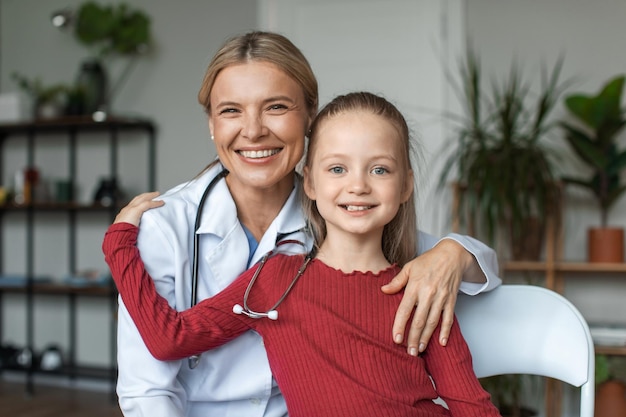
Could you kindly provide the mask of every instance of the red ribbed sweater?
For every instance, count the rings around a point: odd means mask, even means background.
[[[286,400],[290,417],[473,416],[500,416],[474,375],[469,351],[456,321],[453,326],[447,347],[442,347],[436,342],[430,343],[425,353],[417,357],[408,356],[405,347],[392,342],[391,328],[402,295],[386,295],[379,289],[399,272],[398,267],[391,267],[379,273],[363,272],[343,273],[314,259],[290,293],[277,309],[278,320],[254,319],[232,313],[233,304],[243,304],[243,296],[255,267],[243,274],[222,292],[190,309],[180,312],[170,308],[166,300],[159,296],[141,260],[136,244],[138,228],[126,223],[111,225],[105,236],[103,250],[116,284],[126,306],[149,350],[159,360],[180,359],[218,346],[253,328],[263,337],[272,372]],[[292,281],[303,260],[302,256],[278,255],[269,259],[252,289],[247,302],[251,309],[265,312],[278,300]],[[449,411],[431,401],[439,395],[449,405]],[[438,328],[431,339],[438,340]]]

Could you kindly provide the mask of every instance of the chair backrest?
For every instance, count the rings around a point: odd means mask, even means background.
[[[587,323],[575,306],[561,295],[545,288],[527,285],[502,285],[491,291],[475,296],[459,295],[456,312],[461,329],[472,354],[475,373],[479,378],[497,375],[516,374],[538,375],[557,379],[580,388],[580,417],[593,417],[595,385],[595,358],[593,342]]]

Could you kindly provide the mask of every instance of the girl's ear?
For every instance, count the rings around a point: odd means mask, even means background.
[[[403,203],[409,200],[409,199],[412,195],[414,184],[414,175],[413,170],[408,170],[407,173],[404,183],[404,189],[402,192],[402,203]]]
[[[303,171],[303,185],[304,191],[308,198],[312,200],[316,200],[315,192],[311,177],[310,171],[308,166],[304,166]]]

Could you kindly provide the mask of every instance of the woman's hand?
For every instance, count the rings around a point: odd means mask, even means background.
[[[153,192],[143,193],[135,197],[123,208],[120,211],[116,217],[114,223],[126,222],[138,226],[143,213],[150,209],[159,207],[165,204],[162,200],[153,200],[161,194],[157,191]]]
[[[484,281],[485,278],[473,255],[467,251],[456,241],[449,239],[444,239],[435,246],[405,265],[399,274],[388,284],[382,287],[382,291],[388,294],[396,293],[405,288],[405,293],[396,314],[393,329],[394,342],[400,344],[405,338],[405,331],[411,315],[415,312],[407,341],[408,353],[415,356],[424,351],[442,315],[439,343],[445,347],[452,326],[458,290],[464,274],[472,280]]]

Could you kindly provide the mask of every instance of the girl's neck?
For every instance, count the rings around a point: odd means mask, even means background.
[[[234,187],[229,184],[229,189],[237,208],[237,215],[239,220],[253,235],[259,242],[271,224],[278,215],[291,193],[294,185],[293,181],[285,181],[268,188],[250,187],[245,188],[238,186]]]
[[[329,234],[318,250],[316,258],[328,265],[345,273],[349,273],[355,271],[366,272],[370,271],[376,273],[388,268],[390,264],[383,254],[380,236],[376,237],[352,236],[347,239],[344,237],[338,238]]]

